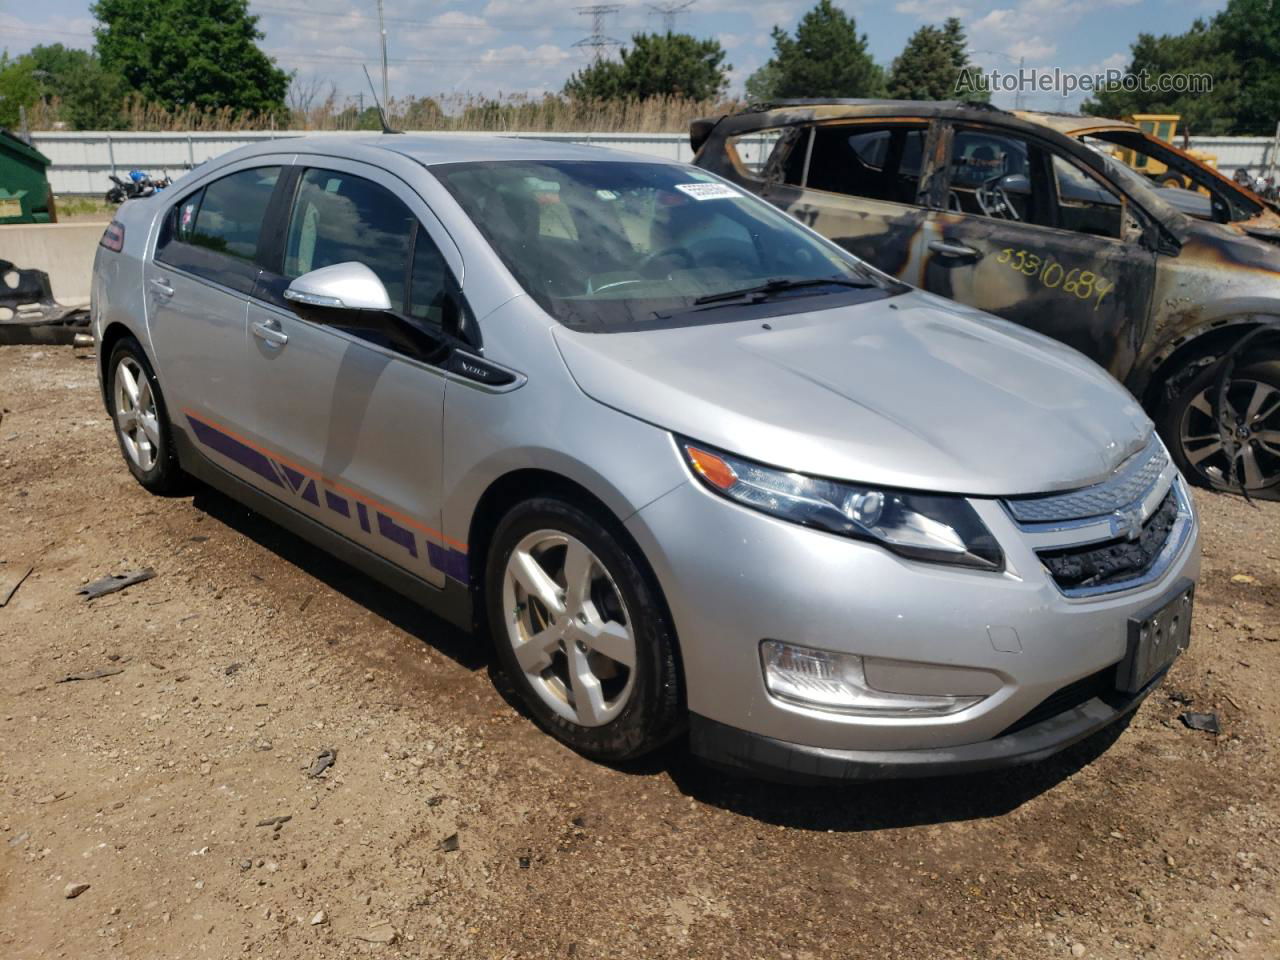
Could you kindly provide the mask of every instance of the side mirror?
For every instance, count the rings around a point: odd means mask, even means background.
[[[353,261],[336,264],[311,271],[293,280],[283,293],[284,299],[303,305],[313,307],[369,311],[389,311],[392,307],[385,285],[370,268],[361,263]]]

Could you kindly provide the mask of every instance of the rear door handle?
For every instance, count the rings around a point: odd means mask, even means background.
[[[930,250],[943,256],[972,258],[977,259],[983,256],[981,251],[963,244],[936,240],[927,244]]]
[[[277,321],[251,322],[251,330],[254,336],[273,345],[280,346],[287,344],[289,338],[280,328]]]
[[[160,295],[167,297],[172,296],[175,292],[173,287],[169,285],[167,278],[153,277],[149,281],[152,288]]]

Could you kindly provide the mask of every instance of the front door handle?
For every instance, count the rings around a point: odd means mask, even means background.
[[[150,286],[160,295],[166,297],[172,296],[175,292],[173,287],[169,285],[167,278],[158,277],[154,277],[149,280]]]
[[[276,346],[282,346],[288,343],[288,337],[280,328],[276,321],[251,322],[251,330],[254,336]]]
[[[929,250],[943,256],[979,259],[983,256],[981,251],[963,244],[938,240],[928,243]]]

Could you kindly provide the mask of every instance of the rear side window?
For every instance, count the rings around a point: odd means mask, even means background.
[[[366,179],[351,174],[311,168],[302,176],[291,218],[286,247],[284,274],[291,279],[316,269],[340,263],[356,261],[368,266],[384,282],[395,312],[405,313],[406,279],[411,232],[416,220],[405,204],[386,189]]]
[[[807,162],[801,165],[787,164],[787,182],[813,189],[851,196],[908,204],[916,204],[926,128],[898,126],[871,127],[860,123],[854,127],[839,124],[814,127],[812,144],[804,154]]]
[[[256,260],[266,212],[281,171],[279,166],[242,170],[219,179],[184,197],[170,209],[162,225],[155,256],[161,262],[244,293],[251,291],[257,271]]]

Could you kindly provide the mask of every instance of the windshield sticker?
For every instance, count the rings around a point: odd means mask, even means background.
[[[736,199],[742,196],[740,192],[726,184],[718,183],[689,183],[687,184],[676,184],[675,189],[680,191],[696,200],[731,199]]]

